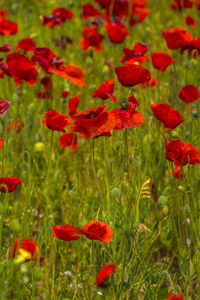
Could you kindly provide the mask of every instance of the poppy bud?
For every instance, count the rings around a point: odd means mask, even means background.
[[[126,98],[123,98],[120,104],[121,108],[124,110],[126,110],[128,108],[128,104]]]

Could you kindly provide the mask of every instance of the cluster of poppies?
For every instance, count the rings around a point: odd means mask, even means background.
[[[151,58],[152,67],[159,72],[165,72],[171,65],[176,63],[176,59],[166,52],[153,51],[148,55],[150,45],[140,42],[136,42],[128,48],[123,48],[121,59],[121,66],[114,66],[104,58],[111,75],[114,70],[117,79],[128,96],[119,104],[114,90],[116,81],[109,78],[96,87],[91,96],[106,101],[111,101],[116,107],[110,111],[108,105],[97,106],[83,111],[79,111],[80,95],[74,95],[68,101],[68,113],[61,113],[56,110],[50,110],[44,113],[42,124],[51,130],[61,132],[59,143],[63,148],[68,147],[72,150],[78,149],[78,139],[98,138],[102,136],[110,137],[113,131],[127,129],[142,126],[145,121],[144,116],[135,109],[140,105],[134,94],[126,90],[137,86],[143,88],[156,86],[160,84],[142,64],[148,64]],[[70,81],[80,88],[86,85],[84,71],[80,66],[70,63],[65,65],[65,60],[54,53],[51,49],[44,46],[38,46],[32,38],[26,36],[14,47],[7,43],[0,46],[0,52],[6,53],[5,57],[0,59],[0,79],[8,76],[13,78],[17,87],[20,87],[23,81],[30,85],[35,85],[41,73],[43,74],[39,81],[44,88],[36,94],[39,99],[54,99],[52,74]],[[110,0],[95,0],[97,7],[89,3],[82,4],[82,12],[80,17],[88,22],[82,30],[82,37],[79,42],[80,47],[85,51],[92,49],[98,52],[103,51],[102,43],[107,39],[107,43],[121,44],[130,33],[127,29],[126,24],[131,27],[143,22],[150,12],[147,0],[124,1]],[[99,221],[91,221],[82,228],[68,224],[64,225],[54,225],[52,229],[54,237],[66,241],[78,240],[82,234],[90,239],[107,243],[111,242],[113,233],[109,225]],[[165,139],[165,146],[166,158],[173,163],[173,173],[176,178],[183,177],[183,167],[188,164],[200,164],[199,151],[195,146],[180,139],[169,141]],[[162,30],[168,49],[173,50],[179,49],[181,53],[188,51],[189,58],[195,58],[200,55],[200,37],[195,37],[187,30],[181,27]],[[162,123],[166,131],[173,130],[186,121],[176,109],[166,102],[151,104],[151,109],[156,119]],[[25,238],[21,241],[16,240],[12,252],[12,257],[24,250],[29,253],[24,261],[37,260],[41,261],[45,258],[39,256],[40,247],[33,241]],[[62,26],[67,20],[71,20],[74,16],[73,12],[63,7],[59,7],[52,10],[51,15],[42,17],[42,26]],[[200,91],[193,85],[187,84],[179,90],[179,97],[186,105],[192,103],[200,98]],[[18,25],[8,20],[8,13],[1,8],[0,13],[0,35],[12,35],[18,33]],[[18,177],[0,177],[0,189],[1,193],[13,192],[22,181]],[[199,1],[175,0],[169,5],[173,10],[180,10],[196,6],[200,11]],[[97,277],[97,285],[102,286],[105,279],[116,271],[116,264],[108,264],[102,269]],[[5,114],[11,104],[3,98],[0,102],[0,114]],[[8,129],[15,127],[19,133],[24,124],[19,120],[13,120]],[[170,294],[166,300],[183,300],[181,295]],[[70,38],[62,35],[61,44],[73,42]],[[194,19],[187,15],[186,24],[195,25]],[[61,95],[66,101],[69,91],[64,90]],[[2,148],[4,141],[0,138],[0,149]],[[101,28],[102,24],[105,33],[103,34]]]

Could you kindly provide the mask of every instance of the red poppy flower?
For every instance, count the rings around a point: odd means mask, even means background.
[[[181,89],[179,93],[179,98],[186,103],[190,103],[195,101],[199,99],[200,97],[200,93],[196,87],[192,85],[187,85]]]
[[[92,4],[88,3],[86,5],[85,3],[82,7],[82,12],[83,10],[82,16],[83,14],[83,19],[87,19],[91,17],[96,17],[101,16],[101,12],[99,12],[97,8],[95,8]]]
[[[184,8],[192,8],[194,4],[191,0],[173,0],[175,1],[171,3],[170,6],[172,9],[177,10],[182,10]]]
[[[98,274],[98,275],[96,279],[96,285],[99,287],[103,287],[105,286],[105,282],[116,270],[116,265],[114,264],[108,264],[106,265],[102,268]]]
[[[142,88],[153,87],[158,85],[157,79],[152,77],[151,78],[148,82],[146,82],[141,84]]]
[[[9,35],[13,35],[17,33],[18,31],[18,25],[15,23],[3,18],[4,17],[0,17],[0,35],[6,36]]]
[[[101,135],[106,132],[107,133],[111,131],[115,126],[116,125],[116,121],[114,115],[109,112],[105,112],[108,108],[108,106],[99,106],[101,107],[96,107],[92,109],[87,110],[75,115],[73,115],[73,119],[77,120],[71,125],[69,129],[72,131],[78,132],[84,134],[85,138],[92,138],[97,137]]]
[[[56,225],[52,226],[53,233],[54,237],[55,237],[62,240],[67,241],[77,240],[79,237],[79,235],[76,235],[76,227],[72,226],[74,225],[67,224],[65,225]]]
[[[80,86],[85,86],[85,81],[83,79],[84,76],[84,72],[82,68],[77,65],[73,64],[70,64],[63,66],[63,70],[56,70],[55,73],[60,76],[66,78],[75,84],[75,85]]]
[[[9,14],[10,13],[6,10],[1,8],[0,11],[0,16],[3,17],[7,17]]]
[[[200,163],[199,156],[199,150],[193,145],[180,140],[174,140],[170,142],[167,140],[165,140],[165,146],[166,156],[167,160],[172,161],[181,166],[181,165],[192,164],[198,164]]]
[[[99,240],[103,242],[108,243],[112,241],[113,232],[110,226],[103,222],[97,221],[90,221],[90,222],[86,224],[83,228],[84,229],[78,228],[77,227],[77,232],[84,235],[88,238],[94,240]]]
[[[163,35],[166,41],[167,45],[169,49],[177,49],[185,46],[191,43],[193,39],[193,37],[190,32],[189,32],[183,28],[179,27],[175,28],[169,29],[165,29],[163,32]]]
[[[12,46],[8,43],[5,44],[1,46],[0,47],[0,52],[7,52],[11,50],[12,48]]]
[[[4,115],[8,110],[10,106],[10,102],[9,102],[6,100],[2,99],[1,101],[0,99],[0,114],[3,114]]]
[[[77,139],[77,134],[71,133],[66,133],[62,135],[61,136],[59,140],[59,144],[60,142],[61,147],[66,148],[66,147],[70,147],[71,150],[76,150],[78,147],[78,142],[77,144],[78,137]]]
[[[145,44],[138,42],[134,45],[133,49],[125,48],[123,49],[124,55],[121,59],[121,62],[129,61],[131,59],[136,61],[140,63],[141,60],[141,64],[144,60],[148,60],[148,57],[143,55],[148,51],[149,47],[149,45],[147,44]]]
[[[181,294],[177,295],[173,293],[172,293],[167,296],[167,300],[183,300],[183,296]]]
[[[38,73],[37,69],[35,67],[35,62],[34,62],[31,60],[30,60],[23,55],[18,53],[11,53],[7,55],[7,61],[8,69],[13,78],[14,78],[16,85],[21,85],[23,79],[24,80],[28,83],[28,84],[33,85],[35,84],[37,79]]]
[[[83,49],[83,50],[87,50],[92,47],[94,47],[96,51],[101,51],[101,42],[103,41],[104,37],[102,34],[99,34],[96,27],[85,27],[82,32],[83,38],[79,43],[79,45],[81,45]]]
[[[67,98],[67,97],[69,93],[69,92],[65,90],[61,92],[63,93],[62,94],[61,93],[62,97]]]
[[[24,123],[20,120],[19,121],[15,120],[13,120],[10,125],[11,126],[7,126],[6,131],[10,131],[10,129],[16,129],[16,132],[19,133],[22,129],[24,127]]]
[[[3,145],[3,140],[4,139],[0,138],[0,151]]]
[[[65,133],[65,129],[64,128],[72,122],[72,119],[66,115],[62,114],[61,114],[56,110],[52,110],[45,113],[45,115],[44,120],[43,118],[42,124],[48,127],[49,129],[57,131],[61,131],[64,133]]]
[[[72,19],[74,15],[73,12],[68,10],[63,7],[61,7],[54,9],[52,12],[52,16],[43,16],[42,23],[43,26],[47,24],[50,27],[54,27],[55,25],[59,25],[59,26],[68,19]]]
[[[130,20],[129,24],[131,25],[129,26],[134,26],[139,23],[142,23],[144,21],[151,11],[151,10],[141,7],[133,6],[133,8],[131,12]]]
[[[158,104],[154,103],[156,104],[151,104],[151,109],[154,114],[155,117],[160,121],[161,121],[166,129],[174,129],[178,126],[184,121],[182,118],[180,113],[167,103],[160,103]]]
[[[80,100],[80,96],[78,95],[76,96],[75,96],[69,99],[68,108],[69,115],[72,116],[76,114],[77,114],[77,108],[79,104]]]
[[[39,246],[35,241],[28,239],[24,238],[20,244],[20,248],[18,250],[19,244],[19,239],[15,240],[14,244],[14,248],[12,252],[12,257],[14,258],[19,250],[21,249],[25,250],[30,253],[31,258],[24,260],[27,262],[31,260],[36,260],[38,259],[38,255],[40,251],[40,247]],[[39,260],[41,263],[44,259],[44,257],[40,256]]]
[[[108,20],[113,16],[114,19],[121,19],[124,17],[122,16],[127,16],[128,12],[129,4],[129,0],[119,0],[121,1],[115,0],[113,3],[112,12],[112,16],[110,15],[111,13],[110,9],[110,5],[108,6],[106,6],[106,19]]]
[[[151,52],[150,55],[151,53],[152,64],[153,62],[153,67],[158,70],[162,71],[167,70],[165,69],[177,59],[174,59],[168,54],[164,52]]]
[[[17,50],[19,49],[23,49],[24,51],[24,53],[26,53],[30,51],[33,51],[35,48],[36,47],[33,39],[28,37],[29,38],[25,38],[21,40],[18,44],[15,49]]]
[[[128,64],[118,67],[115,68],[115,71],[117,75],[119,82],[124,86],[132,86],[132,87],[140,83],[143,83],[149,81],[151,77],[151,73],[145,68],[139,65],[133,64]]]
[[[93,93],[93,97],[95,98],[95,97],[99,98],[103,100],[105,100],[109,98],[113,101],[111,102],[116,102],[117,100],[115,96],[113,95],[115,82],[112,80],[106,80],[105,82],[101,84],[97,90]]]
[[[185,22],[188,26],[195,27],[196,25],[196,23],[193,17],[189,16],[186,16],[184,20],[185,20]]]
[[[0,191],[3,193],[12,192],[16,189],[19,184],[21,184],[22,180],[16,177],[12,176],[10,177],[8,177],[0,178]]]
[[[129,33],[126,28],[124,24],[120,21],[116,21],[112,22],[108,21],[106,24],[106,31],[107,31],[111,42],[114,43],[122,43],[126,37]]]
[[[111,113],[113,114],[116,120],[116,125],[114,128],[114,130],[119,130],[124,129],[137,127],[142,126],[145,122],[145,120],[142,114],[138,112],[135,111],[136,108],[139,104],[139,102],[135,101],[135,104],[131,103],[128,108],[121,108],[115,109],[110,112]],[[130,94],[129,98],[131,96]]]

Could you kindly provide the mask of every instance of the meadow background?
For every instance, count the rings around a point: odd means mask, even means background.
[[[13,120],[21,120],[25,125],[18,134],[16,130],[4,131],[4,166],[2,148],[0,152],[1,164],[1,177],[16,176],[22,180],[22,184],[12,193],[0,194],[0,299],[154,299],[163,300],[171,293],[182,294],[186,300],[200,299],[199,269],[200,259],[200,165],[186,165],[185,177],[176,179],[171,172],[172,163],[166,160],[165,151],[165,138],[171,140],[178,137],[200,149],[199,118],[192,115],[188,106],[178,98],[179,91],[185,84],[194,84],[198,89],[200,80],[200,57],[190,59],[186,51],[181,55],[179,50],[173,51],[169,50],[162,35],[163,29],[180,26],[186,28],[195,36],[199,37],[200,19],[196,8],[174,11],[168,6],[171,1],[149,0],[148,8],[151,12],[144,22],[133,27],[127,27],[130,32],[122,44],[111,44],[102,24],[99,29],[105,36],[102,46],[102,52],[96,52],[93,48],[84,52],[78,43],[82,38],[81,31],[88,22],[80,17],[83,3],[91,3],[100,8],[94,1],[51,1],[1,0],[0,7],[10,11],[9,19],[17,23],[19,27],[18,34],[9,36],[0,36],[0,45],[8,43],[15,47],[23,37],[32,37],[38,47],[48,47],[67,64],[71,63],[79,65],[85,72],[86,87],[78,87],[66,79],[55,75],[50,75],[53,82],[53,99],[37,99],[37,92],[43,89],[39,79],[46,74],[38,67],[39,73],[37,85],[31,86],[24,82],[18,89],[12,77],[5,76],[0,82],[0,97],[9,101],[11,105],[6,115],[0,117],[5,128]],[[111,137],[102,137],[95,139],[78,139],[79,148],[73,151],[68,148],[62,148],[59,144],[60,133],[55,130],[51,147],[52,131],[42,124],[44,113],[51,109],[55,109],[62,113],[67,113],[68,105],[61,95],[63,90],[69,91],[68,98],[80,94],[79,112],[101,105],[109,105],[109,110],[120,107],[121,100],[133,92],[140,104],[137,110],[145,116],[145,122],[143,126],[125,130],[113,131]],[[151,59],[143,64],[158,81],[158,87],[141,88],[140,84],[133,88],[124,88],[119,82],[113,68],[120,65],[124,47],[130,48],[138,41],[149,44],[150,48],[147,55],[152,51],[164,51],[176,58],[175,66],[171,64],[166,71],[159,74],[152,66]],[[82,237],[77,241],[66,242],[53,238],[52,225],[71,224],[75,226],[83,226],[91,220],[98,220],[109,224],[113,231],[113,241],[107,244]],[[167,102],[180,111],[186,121],[173,131],[166,131],[160,122],[154,117],[150,108],[151,103]],[[42,263],[33,261],[17,263],[9,256],[16,238],[27,238],[35,240],[40,247],[40,254],[45,257]],[[75,18],[53,28],[41,25],[42,15],[50,15],[52,10],[60,6],[73,10]],[[95,284],[96,276],[101,267],[108,263],[115,263],[117,267],[116,273],[112,276],[111,285],[103,289],[97,288]],[[105,101],[91,96],[103,81],[109,79],[115,80],[115,95],[118,100],[115,104],[109,99]],[[55,39],[59,39],[61,35],[66,35],[74,41],[63,49],[56,46]],[[187,27],[184,22],[184,17],[189,14],[196,19],[196,27]],[[112,72],[105,63],[105,58],[113,65]],[[199,114],[199,99],[194,107]],[[0,132],[2,138],[3,130],[1,125]]]

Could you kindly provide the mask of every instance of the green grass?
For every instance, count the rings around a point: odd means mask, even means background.
[[[178,12],[173,11],[167,6],[171,1],[150,0],[149,7],[152,11],[143,24],[130,28],[131,33],[121,45],[112,45],[106,34],[102,45],[103,51],[97,54],[93,49],[84,52],[78,44],[81,38],[81,31],[86,22],[80,19],[81,5],[87,1],[75,0],[73,8],[76,17],[59,27],[50,28],[41,26],[40,16],[50,14],[53,8],[61,6],[69,7],[70,1],[25,1],[1,0],[1,7],[10,10],[9,19],[18,23],[20,30],[16,36],[0,37],[0,45],[9,42],[13,47],[23,38],[28,36],[33,37],[36,45],[49,47],[56,55],[64,58],[66,64],[71,63],[77,64],[85,70],[86,87],[79,88],[63,78],[52,74],[54,101],[37,99],[36,93],[43,88],[38,82],[35,86],[30,86],[24,81],[18,94],[13,78],[7,76],[0,80],[0,97],[11,102],[10,108],[6,115],[1,118],[5,126],[13,120],[18,119],[24,121],[24,127],[18,135],[13,131],[6,132],[5,141],[5,162],[1,177],[16,176],[22,180],[22,184],[12,193],[0,195],[0,299],[149,299],[164,300],[170,292],[181,293],[186,300],[200,299],[200,286],[199,282],[200,244],[199,230],[200,226],[200,169],[199,165],[183,167],[187,176],[176,180],[170,172],[172,165],[165,158],[165,138],[172,140],[177,136],[200,149],[199,120],[192,117],[189,111],[189,107],[177,98],[181,87],[187,84],[199,85],[199,74],[200,58],[188,59],[186,53],[180,55],[178,50],[173,53],[167,48],[162,33],[163,28],[181,26],[185,27],[182,17],[188,14],[198,17],[195,9]],[[56,109],[62,113],[67,113],[68,106],[62,102],[61,93],[64,89],[71,91],[68,98],[79,94],[81,98],[79,112],[102,104],[102,100],[92,98],[93,91],[106,79],[115,79],[115,94],[119,102],[112,104],[109,99],[103,103],[109,106],[109,110],[119,107],[122,98],[128,96],[132,91],[120,85],[114,71],[109,72],[105,66],[104,56],[115,66],[119,66],[123,47],[130,47],[137,41],[150,43],[150,51],[164,51],[176,57],[176,74],[172,64],[160,77],[160,90],[155,87],[146,89],[136,86],[134,92],[141,105],[136,109],[145,116],[146,123],[141,127],[114,132],[110,138],[102,137],[94,140],[94,162],[92,155],[93,140],[80,141],[80,147],[76,150],[62,149],[58,142],[61,133],[54,131],[52,148],[50,152],[51,132],[42,122],[44,113],[50,109]],[[65,242],[54,238],[52,232],[52,225],[72,224],[76,226],[83,226],[91,220],[98,220],[109,224],[113,231],[112,243],[106,244],[81,237],[78,241]],[[9,254],[16,238],[29,238],[35,240],[41,248],[41,253],[45,258],[41,264],[34,261],[16,264]],[[166,132],[159,121],[154,118],[150,109],[150,103],[167,102],[180,111],[186,121],[173,132]],[[117,271],[112,277],[110,287],[103,289],[95,288],[96,273],[107,263],[116,263]],[[52,39],[64,33],[74,40],[65,50],[56,47]],[[144,64],[157,79],[157,74],[150,61]],[[198,37],[198,27],[188,28],[191,33]],[[95,178],[94,163],[97,170],[97,178],[101,193],[99,198],[97,182]],[[36,146],[39,141],[43,146],[41,151],[37,151]],[[141,224],[150,229],[140,233]],[[45,74],[38,66],[40,79]],[[151,188],[152,182],[156,185],[152,195]],[[127,134],[128,156],[125,140]],[[128,168],[124,168],[124,162],[128,162]],[[66,271],[71,271],[71,276],[66,275]],[[3,161],[3,153],[1,149],[0,157]],[[197,101],[197,110],[199,113],[199,101]],[[47,166],[49,157],[49,166],[47,175]]]

